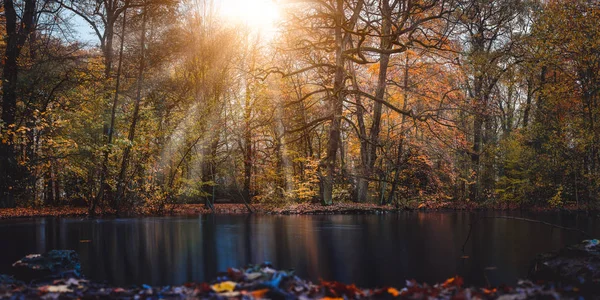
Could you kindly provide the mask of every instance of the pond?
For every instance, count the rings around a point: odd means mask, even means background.
[[[463,253],[462,248],[469,231],[469,223],[485,215],[506,215],[506,213],[430,212],[407,212],[381,215],[318,215],[312,216],[228,215],[185,217],[107,219],[43,218],[0,221],[0,273],[10,274],[12,263],[27,254],[44,252],[53,249],[73,249],[79,253],[84,274],[91,279],[121,285],[139,284],[166,285],[181,284],[190,281],[207,281],[215,278],[218,272],[230,267],[269,261],[278,269],[294,268],[299,276],[316,281],[320,279],[354,283],[362,287],[393,286],[402,287],[407,279],[429,282],[439,282],[457,274],[464,277],[467,284],[484,285],[488,280],[492,285],[515,284],[517,279],[526,277],[530,263],[537,253],[553,250],[584,239],[579,233],[553,228],[544,224],[502,219],[483,219],[474,227]],[[600,233],[600,220],[576,214],[540,213],[510,213],[509,215],[536,219],[585,230],[597,237]]]

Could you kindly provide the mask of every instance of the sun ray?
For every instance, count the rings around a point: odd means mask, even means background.
[[[280,12],[277,3],[273,0],[221,0],[220,12],[223,17],[229,21],[240,23],[251,28],[263,31],[275,31],[276,24],[280,17]]]

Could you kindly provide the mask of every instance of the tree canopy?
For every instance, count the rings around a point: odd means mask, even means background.
[[[244,203],[281,203],[354,201],[403,206],[432,202],[593,207],[599,204],[600,182],[600,2],[592,0],[371,0],[249,1],[243,9],[232,10],[222,1],[190,0],[5,0],[0,21],[2,62],[2,102],[0,152],[0,206],[87,205],[91,213],[109,207],[117,211],[162,211],[166,204],[201,202],[211,207],[219,198]],[[87,30],[96,41],[86,42],[77,37]]]

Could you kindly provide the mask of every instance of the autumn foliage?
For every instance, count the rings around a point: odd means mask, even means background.
[[[180,203],[202,204],[207,211],[217,212],[216,203],[236,202],[249,211],[257,204],[274,207],[355,202],[400,208],[487,205],[596,208],[600,191],[600,7],[593,1],[458,0],[402,1],[278,1],[279,20],[268,31],[226,19],[212,1],[187,0],[27,1],[16,9],[6,0],[0,26],[4,35],[0,50],[4,52],[0,176],[0,207],[85,206],[89,213],[166,213]],[[78,37],[77,21],[93,29],[89,44]]]

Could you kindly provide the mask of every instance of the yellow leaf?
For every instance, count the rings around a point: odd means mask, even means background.
[[[214,291],[218,293],[227,292],[231,292],[235,289],[236,285],[236,283],[231,281],[227,281],[219,283],[218,283],[211,286],[211,287]]]
[[[49,286],[44,286],[37,288],[41,291],[39,292],[48,293],[65,293],[72,292],[72,290],[67,287],[69,286],[65,285],[57,285],[55,286],[51,285],[47,285]]]

